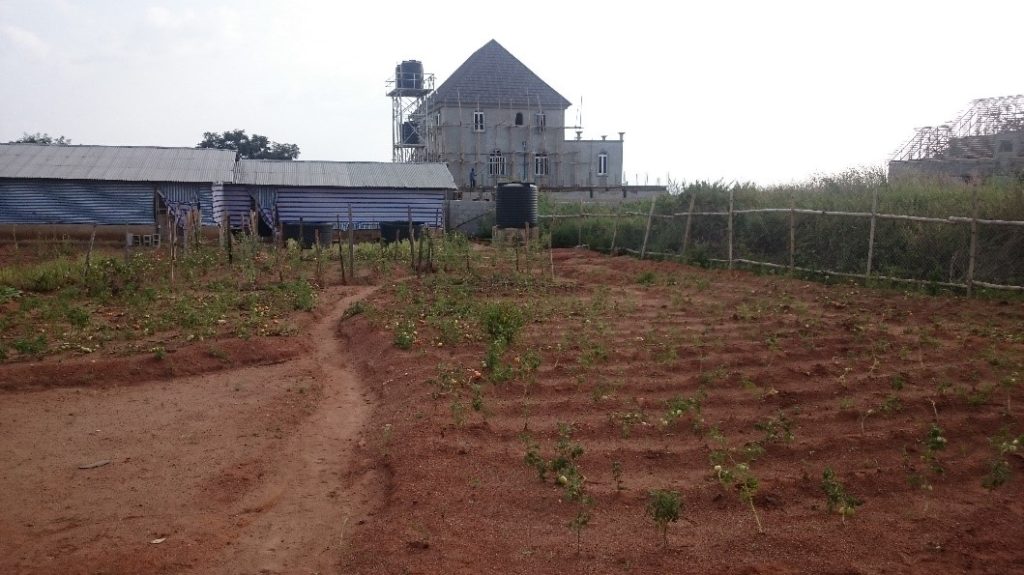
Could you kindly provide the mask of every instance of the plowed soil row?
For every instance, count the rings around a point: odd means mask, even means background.
[[[378,397],[368,437],[370,450],[390,478],[380,511],[355,533],[345,570],[360,573],[1010,573],[1024,570],[1020,541],[1024,533],[1024,462],[1017,451],[998,456],[992,438],[1021,435],[1024,311],[1019,300],[989,301],[822,284],[745,272],[714,271],[564,250],[555,253],[558,284],[541,290],[496,289],[473,297],[514,302],[531,310],[532,321],[505,357],[512,364],[532,350],[542,357],[535,383],[487,384],[482,341],[438,346],[438,334],[421,321],[411,350],[396,349],[392,330],[373,318],[357,317],[346,324],[364,381]],[[568,525],[580,509],[549,476],[543,483],[524,461],[527,441],[536,442],[543,457],[554,457],[559,424],[572,426],[571,438],[585,450],[577,461],[593,504],[579,545]],[[728,465],[746,461],[759,486],[753,499],[765,532],[758,531],[752,511],[736,489],[719,481],[711,460],[713,452],[728,453]],[[681,521],[670,525],[665,547],[644,510],[651,489],[677,490],[684,501]],[[821,476],[829,467],[849,493],[864,502],[848,519],[828,511]],[[444,389],[437,385],[439,370],[485,371],[479,388]],[[393,289],[380,291],[371,303],[382,311],[406,305],[409,296]],[[1011,474],[1004,485],[989,490],[982,484],[1000,458]],[[702,397],[701,408],[671,418],[668,400]],[[766,439],[766,424],[788,422],[793,438]],[[945,448],[929,450],[927,438],[937,425]],[[414,297],[433,297],[411,280]],[[622,467],[618,482],[613,472],[613,461]],[[764,452],[747,455],[754,443]]]

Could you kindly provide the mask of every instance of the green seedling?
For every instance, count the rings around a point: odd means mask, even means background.
[[[587,498],[585,494],[585,478],[579,470],[576,463],[577,459],[585,453],[581,445],[571,441],[572,425],[559,423],[559,437],[556,447],[556,457],[549,462],[549,467],[556,475],[556,483],[563,487],[566,498],[570,501],[585,502]]]
[[[795,436],[792,430],[793,426],[792,420],[788,418],[784,412],[780,411],[776,416],[769,417],[762,421],[755,423],[755,429],[764,433],[763,444],[781,443],[789,443],[793,441]]]
[[[943,473],[944,469],[936,457],[936,453],[946,448],[947,442],[942,430],[937,424],[933,424],[922,442],[924,446],[924,451],[922,459],[934,473],[939,474]]]
[[[690,414],[696,428],[702,423],[701,412],[703,402],[708,395],[703,390],[699,390],[693,396],[685,397],[677,395],[666,402],[666,412],[661,422],[663,426],[669,427],[684,414]]]
[[[856,507],[860,506],[863,502],[857,498],[847,493],[844,486],[840,483],[835,474],[830,468],[826,468],[823,473],[822,488],[825,493],[827,500],[827,508],[830,513],[835,512],[839,513],[844,523],[847,516],[852,516],[855,512]]]
[[[591,517],[589,512],[585,506],[578,511],[576,515],[568,524],[569,529],[576,534],[577,542],[577,554],[581,553],[582,537],[583,530],[588,527]]]
[[[663,544],[666,548],[668,545],[667,533],[668,525],[679,520],[682,507],[683,506],[681,497],[678,492],[669,490],[654,490],[649,493],[648,504],[646,508],[647,514],[651,517],[662,537]]]
[[[646,419],[642,411],[634,411],[620,414],[613,414],[609,417],[614,421],[617,420],[621,427],[621,434],[623,438],[629,438],[631,435],[633,427],[644,424]]]
[[[992,490],[1001,486],[1008,482],[1011,476],[1011,468],[1006,458],[1008,454],[1017,452],[1024,441],[1024,435],[1012,438],[1005,429],[998,435],[990,439],[990,444],[994,452],[992,459],[988,463],[989,471],[983,479],[982,483],[985,488]]]
[[[528,436],[524,435],[523,439],[526,446],[526,452],[524,456],[524,463],[529,466],[535,469],[541,482],[546,482],[546,474],[549,468],[549,462],[540,455],[539,445],[531,440]]]
[[[398,322],[395,328],[393,338],[393,342],[396,347],[405,350],[411,349],[415,341],[417,333],[413,322],[406,320]]]
[[[623,470],[621,461],[613,461],[611,465],[613,478],[615,482],[617,491],[622,491],[624,487],[623,488],[622,474]]]
[[[765,532],[754,502],[754,498],[759,487],[759,480],[750,468],[749,462],[763,450],[758,443],[749,443],[745,445],[743,452],[746,461],[736,463],[733,457],[733,450],[726,448],[726,440],[723,435],[719,441],[722,447],[711,451],[709,458],[713,466],[713,470],[717,479],[724,488],[734,488],[738,490],[740,499],[750,506],[759,533]]]

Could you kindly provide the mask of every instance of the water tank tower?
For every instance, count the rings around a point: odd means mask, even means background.
[[[434,90],[434,75],[425,73],[422,62],[415,60],[405,60],[395,66],[395,77],[386,83],[388,90],[387,95],[392,101],[393,162],[417,162],[424,161],[427,138],[426,105],[426,98]]]

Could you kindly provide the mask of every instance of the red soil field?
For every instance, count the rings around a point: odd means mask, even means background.
[[[518,383],[482,384],[482,412],[469,407],[471,394],[437,393],[437,366],[482,371],[483,343],[436,347],[436,334],[421,324],[420,341],[408,352],[393,348],[390,333],[375,330],[361,317],[350,322],[364,381],[378,396],[371,427],[390,481],[380,512],[359,529],[346,566],[356,573],[1003,573],[1024,571],[1022,452],[1005,455],[1013,477],[991,492],[982,485],[995,455],[989,437],[1022,433],[1020,379],[1024,354],[1024,307],[1019,300],[983,301],[822,284],[744,272],[714,271],[562,249],[554,257],[559,283],[542,303],[535,291],[496,288],[481,296],[541,307],[507,357],[535,350],[542,358],[535,383],[526,389]],[[559,422],[572,425],[572,440],[585,450],[577,462],[593,502],[580,549],[568,525],[579,509],[549,475],[544,484],[524,461],[526,431],[545,457],[554,457]],[[715,449],[733,449],[736,462],[751,442],[760,442],[765,450],[748,466],[759,482],[753,501],[765,530],[759,534],[752,511],[734,487],[721,485],[709,457]],[[666,548],[645,510],[650,489],[678,490],[684,503],[680,521],[669,526]],[[862,504],[848,519],[829,512],[821,478],[827,466]],[[706,395],[698,417],[689,412],[665,426],[668,399],[693,397],[702,387]],[[764,423],[782,414],[791,424],[792,440],[765,441]],[[941,428],[946,448],[928,452],[926,439],[933,423]],[[403,306],[403,301],[381,295],[377,307]],[[621,490],[612,473],[613,460],[621,465]],[[466,403],[460,426],[452,408]]]
[[[272,365],[244,365],[267,354],[224,341],[225,357],[201,365],[202,352],[179,348],[186,372],[135,371],[148,358],[92,357],[88,378],[58,359],[0,366],[0,573],[1009,573],[1023,571],[1024,451],[998,450],[1024,432],[1019,413],[1024,403],[1024,306],[1019,300],[926,295],[604,256],[577,250],[554,251],[555,280],[533,285],[489,276],[485,266],[468,285],[472,299],[509,302],[523,309],[529,320],[501,358],[518,376],[493,384],[479,327],[465,323],[465,341],[449,344],[427,316],[417,319],[411,349],[396,348],[393,318],[416,301],[429,303],[441,296],[429,275],[373,288],[335,288],[324,294],[318,315],[308,318],[308,337],[256,343],[278,350]],[[576,459],[591,518],[580,538],[567,526],[581,508],[549,472],[544,482],[523,459],[531,442],[542,459],[555,458],[561,423],[582,452]],[[645,510],[653,489],[674,490],[683,498],[680,520],[668,526],[666,545]],[[829,511],[821,477],[826,467],[861,505],[848,518]],[[758,485],[750,503],[714,470],[716,460],[728,471],[745,462]],[[368,311],[351,318],[345,310],[362,297]],[[1003,484],[986,489],[996,463]],[[23,381],[31,372],[70,375]],[[524,366],[539,357],[534,379]]]

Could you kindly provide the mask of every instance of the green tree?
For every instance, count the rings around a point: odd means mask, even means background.
[[[200,148],[226,149],[236,151],[239,158],[246,159],[260,159],[293,160],[299,157],[300,150],[298,145],[270,141],[267,137],[257,134],[247,135],[244,130],[237,129],[220,133],[216,132],[205,132],[202,140],[195,147]]]
[[[33,134],[23,133],[22,137],[16,140],[11,141],[8,143],[27,143],[49,145],[58,145],[62,146],[67,145],[71,145],[72,141],[64,136],[53,137],[46,133],[40,133],[38,132]]]

